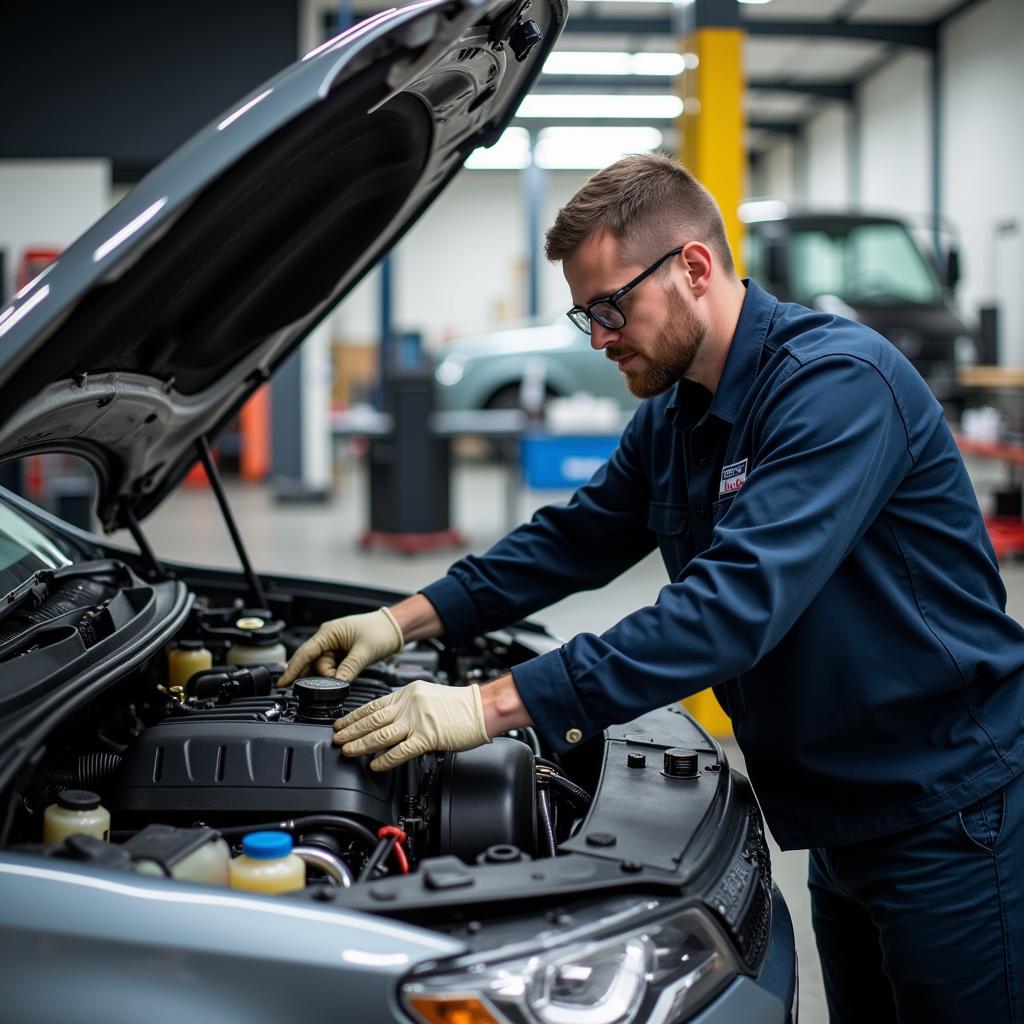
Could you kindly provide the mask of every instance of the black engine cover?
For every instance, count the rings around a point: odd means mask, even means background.
[[[148,728],[127,750],[112,801],[116,827],[131,827],[155,821],[189,824],[198,819],[214,826],[268,821],[322,813],[335,813],[354,817],[369,825],[396,822],[400,803],[400,772],[370,772],[369,757],[347,758],[331,742],[332,726],[278,721],[212,721],[171,719]]]

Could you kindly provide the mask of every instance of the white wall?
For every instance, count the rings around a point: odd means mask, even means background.
[[[786,200],[794,199],[796,192],[795,149],[793,141],[788,138],[783,138],[762,155],[756,180],[752,182],[750,191],[755,195]]]
[[[805,130],[806,164],[806,178],[802,198],[808,206],[836,209],[845,208],[850,202],[849,159],[849,113],[844,104],[834,103],[810,120]]]
[[[512,171],[463,171],[399,244],[393,255],[393,320],[397,331],[422,331],[427,348],[435,350],[450,338],[523,320],[528,304],[526,213],[520,173]],[[343,302],[331,321],[335,340],[362,345],[376,340],[379,333],[379,273],[374,272]],[[587,177],[588,172],[557,171],[545,174],[540,244],[556,213]],[[560,267],[549,265],[541,253],[540,292],[541,317],[553,318],[571,305]]]
[[[108,209],[111,202],[111,173],[109,161],[102,159],[69,159],[48,161],[0,160],[0,249],[5,250],[7,279],[1,292],[9,296],[13,292],[17,265],[25,248],[64,249]]]
[[[543,206],[541,244],[543,246],[543,234],[553,223],[559,209],[567,203],[573,195],[594,171],[553,171],[546,174],[546,198]],[[573,304],[563,275],[560,264],[551,264],[541,255],[540,315],[552,320],[560,316]]]
[[[858,89],[857,100],[859,112],[859,205],[866,209],[929,215],[932,208],[931,154],[932,150],[931,75],[932,61],[930,56],[915,51],[902,54],[884,66]]]
[[[1024,4],[1019,0],[984,0],[951,21],[942,33],[942,71],[944,102],[942,157],[944,166],[943,208],[960,230],[963,246],[963,277],[959,297],[964,311],[972,318],[979,303],[1000,300],[1003,323],[1013,330],[1008,362],[1024,366],[1024,191],[1021,169],[1024,165],[1024,118],[1021,107],[1024,90]]]

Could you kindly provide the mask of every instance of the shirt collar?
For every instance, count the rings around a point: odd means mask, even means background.
[[[744,278],[746,292],[737,325],[718,386],[708,408],[706,396],[710,393],[704,388],[684,378],[675,385],[665,414],[679,426],[694,423],[706,412],[730,423],[734,423],[759,369],[763,347],[778,301],[752,280]],[[705,400],[693,405],[698,393],[703,393]]]

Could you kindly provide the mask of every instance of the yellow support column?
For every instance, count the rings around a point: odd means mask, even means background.
[[[689,19],[683,26],[682,47],[687,66],[679,78],[683,109],[677,123],[680,141],[678,158],[711,192],[721,208],[728,237],[741,275],[743,230],[739,215],[739,206],[743,196],[747,156],[744,143],[745,120],[743,106],[745,83],[743,71],[743,49],[745,33],[740,26],[736,0],[696,0],[682,10]]]
[[[743,55],[744,36],[736,0],[694,0],[681,10],[682,49],[687,63],[679,81],[684,110],[678,120],[680,144],[678,156],[681,163],[702,182],[719,203],[739,274],[743,274],[743,226],[739,218],[739,206],[743,195],[746,170]],[[731,736],[731,724],[710,688],[683,700],[684,706],[710,734],[722,738]]]

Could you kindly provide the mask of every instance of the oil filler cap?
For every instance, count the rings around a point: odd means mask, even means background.
[[[350,692],[350,684],[345,680],[323,677],[307,677],[296,680],[293,685],[293,694],[298,698],[297,721],[312,722],[326,722],[335,720],[344,714],[343,706]]]
[[[697,752],[684,748],[672,748],[664,751],[663,775],[669,778],[676,778],[681,779],[696,778],[699,774]]]

